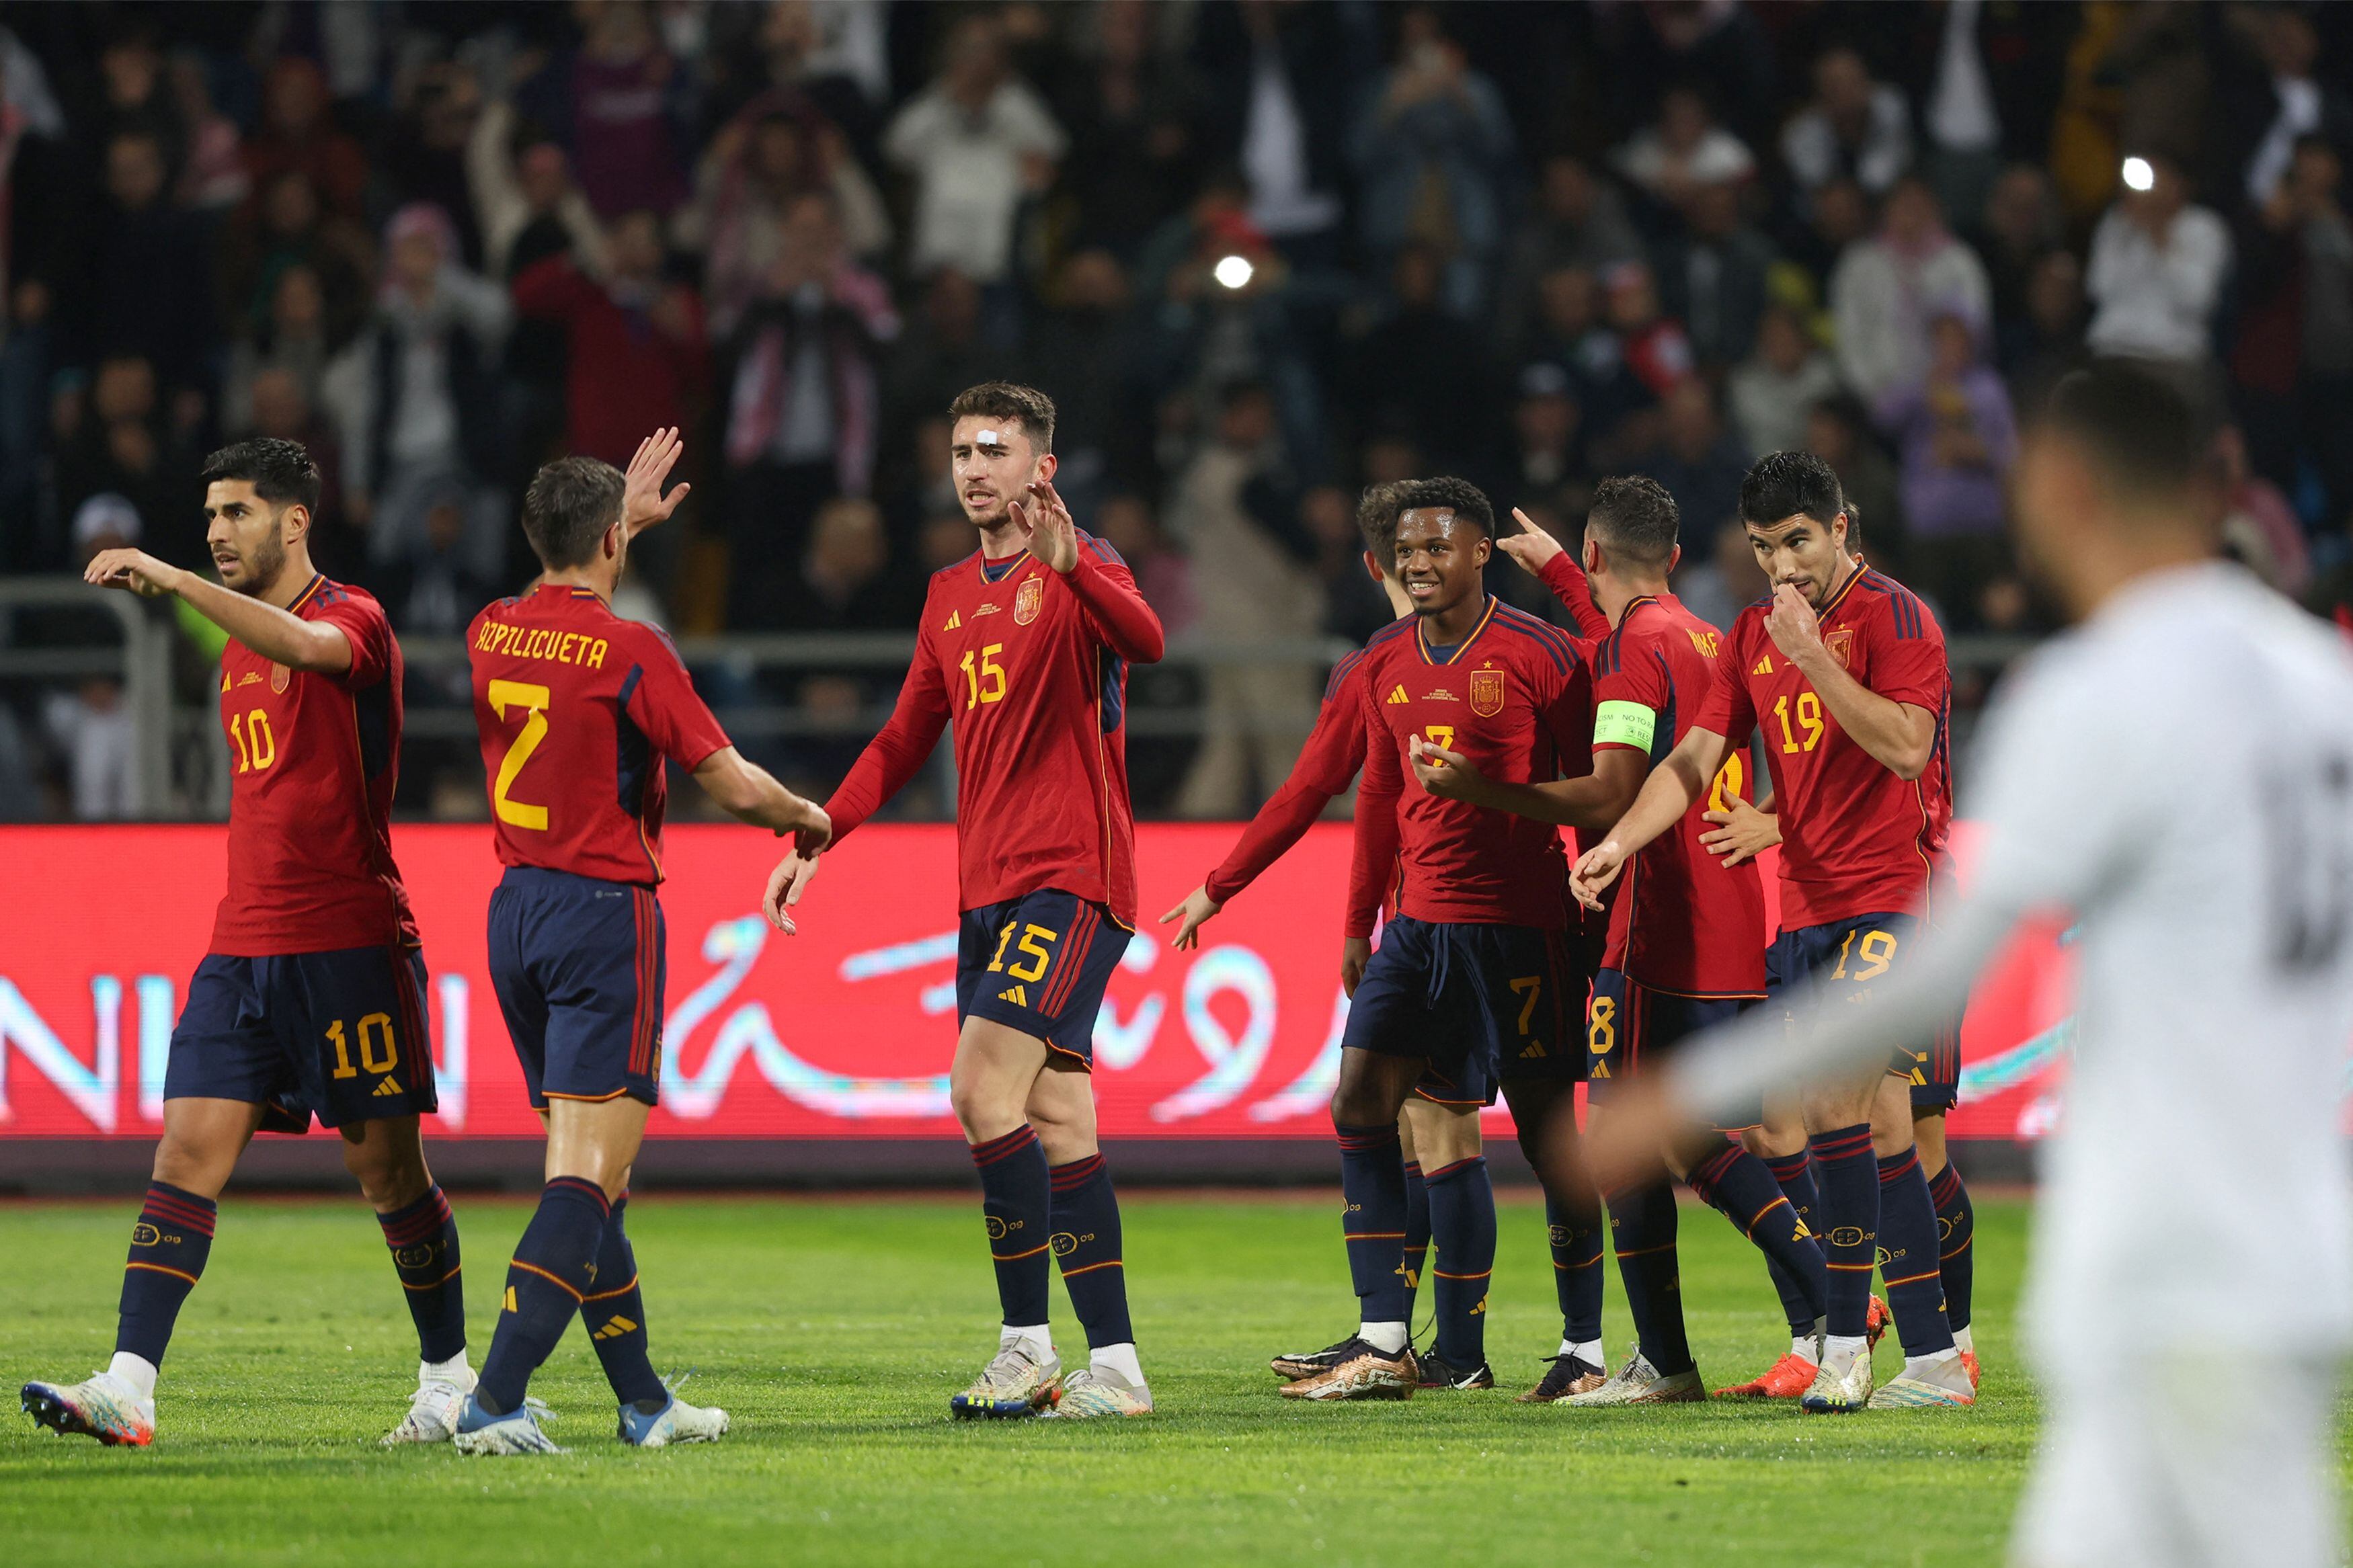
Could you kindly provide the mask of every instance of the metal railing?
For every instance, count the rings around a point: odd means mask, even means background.
[[[152,614],[144,603],[122,593],[91,587],[72,577],[0,577],[0,608],[13,630],[9,642],[0,643],[0,682],[56,683],[109,677],[121,681],[134,736],[132,766],[137,810],[142,817],[163,817],[174,814],[172,675],[172,648],[177,633],[169,616]],[[13,634],[17,611],[68,610],[102,613],[121,629],[121,640],[113,646],[18,647]]]

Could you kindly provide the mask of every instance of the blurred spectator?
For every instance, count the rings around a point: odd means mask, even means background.
[[[1574,267],[1594,275],[1619,262],[1639,258],[1643,250],[1615,186],[1597,177],[1584,159],[1566,153],[1546,156],[1540,168],[1534,205],[1512,240],[1499,296],[1495,335],[1505,342],[1519,341],[1535,313],[1542,279],[1559,268]]]
[[[475,129],[483,112],[481,88],[472,68],[457,60],[435,59],[403,74],[396,89],[396,112],[375,163],[382,192],[395,204],[428,203],[448,214],[458,232],[462,257],[470,267],[487,262],[482,235],[479,232],[468,160]]]
[[[1692,376],[1674,386],[1663,399],[1661,439],[1655,447],[1636,456],[1630,466],[1659,481],[1674,498],[1686,527],[1697,531],[1709,531],[1737,516],[1740,486],[1749,466],[1747,455],[1725,429],[1706,383]]]
[[[85,678],[73,692],[55,691],[47,698],[42,713],[51,736],[66,755],[72,814],[79,821],[121,820],[138,815],[137,787],[133,766],[138,736],[118,680],[102,677]],[[142,540],[142,518],[130,500],[116,493],[92,496],[79,506],[73,519],[72,535],[78,559],[84,563],[104,549],[135,546]]]
[[[949,36],[940,74],[893,118],[883,141],[888,157],[907,173],[914,184],[914,212],[908,266],[918,274],[951,266],[984,287],[1006,282],[1012,270],[1017,212],[1024,200],[1046,191],[1067,145],[1065,135],[1031,87],[1012,76],[1000,26],[993,16],[974,14],[957,23]]]
[[[427,510],[453,484],[470,496],[464,548],[469,567],[484,577],[501,574],[505,551],[502,504],[488,481],[499,473],[503,447],[495,375],[498,350],[512,318],[506,292],[458,264],[453,226],[438,208],[417,205],[396,212],[385,229],[385,279],[372,322],[326,372],[322,397],[340,426],[347,487],[346,509],[369,535],[371,559],[387,568],[423,546]]]
[[[1605,77],[1602,86],[1610,104],[1609,123],[1622,125],[1647,122],[1667,84],[1688,83],[1699,88],[1736,132],[1752,141],[1769,131],[1766,119],[1776,110],[1771,100],[1773,44],[1749,8],[1730,0],[1686,0],[1678,4],[1599,8]]]
[[[1842,45],[1825,51],[1814,63],[1814,99],[1784,129],[1781,144],[1784,162],[1802,192],[1810,195],[1840,176],[1852,178],[1873,196],[1888,192],[1911,163],[1910,111],[1903,92],[1893,85],[1874,81],[1861,54]]]
[[[1671,89],[1662,99],[1657,121],[1638,132],[1616,152],[1615,166],[1631,184],[1668,209],[1681,209],[1695,190],[1702,186],[1736,184],[1754,174],[1756,161],[1745,142],[1713,121],[1704,98],[1688,86]]]
[[[1908,583],[1937,606],[1947,627],[1969,628],[1977,618],[1976,585],[2006,570],[2010,557],[2004,535],[2007,480],[2017,456],[2017,434],[2010,401],[2000,377],[1981,357],[1977,326],[1965,315],[1947,310],[1932,321],[1934,358],[1922,384],[1889,392],[1875,411],[1879,423],[1899,440]]]
[[[1247,176],[1242,187],[1243,209],[1253,229],[1278,246],[1293,264],[1311,267],[1335,261],[1343,216],[1344,154],[1358,72],[1351,21],[1338,7],[1240,1],[1205,8],[1201,20],[1200,56],[1207,87],[1218,95],[1214,121],[1224,132],[1214,147],[1214,161]]]
[[[2242,562],[2272,585],[2292,598],[2301,599],[2312,584],[2312,561],[2302,526],[2281,489],[2250,468],[2248,444],[2240,426],[2227,423],[2217,432],[2213,458],[2216,497],[2221,514],[2219,530],[2225,552]]]
[[[322,213],[313,182],[300,171],[287,171],[258,183],[258,202],[232,217],[222,233],[219,294],[226,321],[233,335],[242,337],[260,330],[271,316],[278,280],[282,272],[296,266],[309,269],[320,288],[327,340],[341,344],[368,313],[368,279],[373,264],[372,246],[356,224]]]
[[[2242,226],[2240,321],[2230,364],[2255,468],[2283,486],[2296,486],[2300,463],[2309,463],[2321,486],[2321,518],[2330,528],[2344,526],[2353,513],[2353,228],[2338,198],[2341,158],[2330,142],[2314,135],[2299,142],[2290,165],[2257,214]]]
[[[1726,385],[1728,407],[1736,432],[1751,456],[1802,447],[1809,412],[1815,404],[1837,392],[1840,383],[1831,359],[1813,342],[1799,313],[1785,306],[1773,306],[1762,314],[1754,353],[1729,374]]]
[[[1771,583],[1757,559],[1745,528],[1733,521],[1711,529],[1686,519],[1682,526],[1685,550],[1680,568],[1672,577],[1672,589],[1681,602],[1699,618],[1727,633],[1742,609],[1771,591]]]
[[[1061,172],[1063,188],[1075,204],[1075,245],[1105,247],[1124,261],[1133,261],[1145,239],[1189,199],[1199,166],[1199,89],[1185,62],[1154,47],[1153,26],[1162,12],[1145,0],[1102,0],[1082,13],[1091,36],[1056,97],[1055,112],[1070,132],[1070,155]]]
[[[1799,226],[1784,229],[1785,247],[1812,280],[1829,279],[1850,249],[1871,235],[1873,212],[1871,199],[1853,178],[1840,176],[1817,189]]]
[[[1096,511],[1092,531],[1108,542],[1125,562],[1146,602],[1153,606],[1170,639],[1184,636],[1197,625],[1201,611],[1188,559],[1167,544],[1150,500],[1134,491],[1117,491],[1106,496]]]
[[[184,167],[188,153],[188,128],[166,76],[166,65],[153,22],[142,18],[114,19],[96,60],[100,103],[90,143],[101,153],[118,138],[127,135],[152,138],[161,154],[169,178]]]
[[[1441,292],[1445,309],[1466,317],[1482,309],[1503,240],[1504,200],[1501,181],[1514,147],[1510,122],[1494,83],[1470,67],[1461,43],[1447,35],[1437,8],[1418,5],[1400,13],[1398,61],[1383,77],[1356,121],[1350,152],[1360,183],[1362,238],[1376,258],[1394,258],[1414,241],[1432,247],[1444,262]]]
[[[1390,269],[1395,305],[1356,344],[1356,371],[1348,380],[1359,428],[1392,425],[1413,430],[1440,470],[1453,471],[1478,458],[1488,419],[1484,335],[1440,306],[1444,258],[1435,247],[1416,242],[1399,250]]]
[[[480,608],[507,591],[500,578],[480,573],[471,563],[468,537],[472,500],[462,485],[445,481],[431,487],[421,500],[423,517],[419,546],[379,573],[377,595],[397,631],[407,636],[459,637]]]
[[[1149,460],[1137,434],[1148,426],[1149,411],[1139,393],[1136,339],[1127,279],[1116,256],[1108,248],[1086,248],[1071,254],[1057,271],[1048,310],[1033,323],[1022,363],[1022,380],[1052,390],[1060,411],[1056,428],[1056,448],[1060,463],[1054,481],[1078,517],[1091,515],[1105,486],[1120,476],[1135,476]]]
[[[661,45],[649,7],[639,0],[602,0],[582,9],[586,17],[583,45],[572,62],[568,85],[573,148],[584,191],[593,209],[608,223],[642,210],[664,219],[686,196],[685,163],[672,140],[670,116],[676,63]]]
[[[1229,646],[1314,637],[1321,629],[1327,604],[1314,573],[1244,506],[1244,490],[1267,472],[1280,446],[1274,400],[1263,384],[1244,383],[1225,390],[1215,432],[1176,482],[1167,518],[1172,534],[1182,542],[1196,572],[1214,582],[1217,591],[1202,596],[1198,630],[1211,644]],[[1303,743],[1320,694],[1317,666],[1306,663],[1215,663],[1205,671],[1204,740],[1174,805],[1176,816],[1221,820],[1243,815],[1285,777]]]
[[[2260,209],[2270,204],[2295,160],[2299,142],[2308,137],[2322,137],[2341,151],[2353,143],[2353,110],[2341,79],[2328,80],[2317,71],[2323,47],[2313,16],[2294,5],[2242,8],[2229,20],[2250,33],[2260,70],[2241,95],[2231,94],[2228,81],[2218,96],[2225,137],[2240,142],[2249,133],[2260,134],[2241,168],[2248,204]]]
[[[2002,366],[2010,382],[2013,407],[2029,410],[2038,409],[2052,385],[2066,374],[2089,363],[2090,353],[2084,341],[2087,312],[2080,264],[2071,250],[2053,248],[2037,260],[2030,275],[2025,300],[2025,318],[2014,324],[2004,343]]]
[[[48,467],[44,450],[52,398],[51,367],[57,347],[51,314],[54,299],[47,284],[35,278],[18,281],[9,289],[7,333],[0,342],[0,570],[24,571],[61,564],[62,550],[49,520],[37,506]]]
[[[334,214],[351,219],[364,218],[363,200],[369,175],[366,156],[358,142],[334,127],[330,115],[326,79],[318,66],[307,58],[284,55],[271,64],[265,81],[263,126],[244,143],[244,155],[255,188],[266,191],[283,174],[301,174],[313,193]]]
[[[1523,360],[1545,359],[1562,366],[1569,375],[1573,395],[1584,408],[1586,428],[1590,432],[1605,429],[1640,397],[1640,387],[1631,385],[1620,338],[1600,321],[1600,287],[1593,273],[1572,266],[1546,273],[1538,284],[1538,317],[1518,352]]]
[[[1947,0],[1943,8],[1929,90],[1920,121],[1928,147],[1924,167],[1948,212],[1969,213],[1978,209],[1999,171],[2004,128],[1989,73],[1987,44],[1980,35],[1988,8],[1981,0]],[[2001,61],[2016,76],[2014,58]]]
[[[1567,373],[1552,361],[1535,361],[1523,367],[1517,380],[1511,423],[1509,449],[1500,472],[1499,503],[1508,509],[1513,498],[1549,492],[1582,476],[1586,469],[1583,416]]]
[[[2045,170],[2023,163],[2011,165],[1995,180],[1983,205],[1977,245],[1989,279],[1991,319],[1996,324],[1997,342],[2001,343],[2004,326],[2022,321],[2027,312],[2026,299],[2031,270],[2048,252],[2065,244],[2064,216],[2055,188]]]
[[[240,435],[253,428],[252,387],[255,378],[267,370],[280,370],[294,376],[306,401],[316,402],[333,346],[327,332],[325,299],[316,271],[297,263],[279,271],[271,294],[269,315],[258,331],[240,337],[231,345],[222,399],[221,420],[224,430]]]
[[[1306,491],[1298,500],[1299,530],[1313,551],[1313,569],[1323,589],[1326,608],[1323,630],[1353,644],[1359,644],[1397,617],[1383,590],[1365,569],[1365,542],[1356,524],[1355,501],[1348,492],[1336,485],[1320,485]]]
[[[173,494],[180,468],[193,468],[185,451],[167,435],[156,368],[143,357],[126,353],[111,355],[97,364],[90,384],[86,414],[77,418],[59,452],[58,479],[61,502],[69,511],[102,491],[125,499],[140,518],[157,520],[157,526],[147,531],[151,549],[191,554],[204,527],[184,498]]]
[[[1618,452],[1653,446],[1661,439],[1654,416],[1659,403],[1693,374],[1697,364],[1683,324],[1662,313],[1653,276],[1647,265],[1630,261],[1612,269],[1605,279],[1605,316],[1623,367],[1587,405],[1592,428],[1604,447],[1596,459],[1604,468],[1611,466]]]
[[[1874,439],[1868,413],[1851,395],[1843,393],[1819,402],[1808,412],[1804,448],[1825,460],[1840,478],[1841,489],[1868,531],[1872,563],[1895,575],[1902,561],[1906,533],[1895,466]]]
[[[691,288],[662,277],[663,252],[658,218],[649,209],[625,213],[612,225],[607,243],[608,272],[594,279],[568,255],[551,256],[525,269],[513,280],[513,306],[522,314],[563,323],[567,334],[566,444],[570,451],[623,466],[646,435],[656,428],[687,425],[691,395],[708,384],[709,355],[700,300]]]
[[[173,58],[169,67],[170,90],[186,137],[185,159],[180,169],[175,199],[182,207],[225,210],[237,205],[248,196],[252,183],[241,154],[240,133],[235,122],[215,108],[206,61],[200,54],[185,50]]]
[[[799,195],[830,194],[849,257],[877,257],[888,247],[892,232],[880,196],[835,130],[808,110],[796,116],[782,100],[761,100],[749,111],[757,118],[739,121],[723,131],[702,165],[699,221],[705,232],[706,292],[713,335],[725,337],[760,292],[782,245],[786,210]]]
[[[901,576],[892,571],[889,542],[879,509],[863,498],[842,496],[829,500],[818,509],[799,571],[790,612],[796,629],[866,631],[902,629],[920,608],[920,595],[911,595]]]
[[[124,131],[107,144],[105,153],[105,202],[89,247],[69,276],[54,280],[74,303],[79,339],[88,354],[132,353],[150,358],[167,389],[190,390],[207,384],[214,321],[204,231],[200,218],[168,204],[165,152],[153,134]]]
[[[1659,264],[1666,310],[1683,323],[1696,362],[1713,374],[1746,357],[1755,342],[1777,256],[1771,242],[1742,216],[1739,185],[1727,180],[1686,186],[1680,200],[1684,229],[1681,238],[1662,248]]]
[[[1907,176],[1890,191],[1877,236],[1851,247],[1830,280],[1830,301],[1837,324],[1837,353],[1847,385],[1870,403],[1925,378],[1931,362],[1930,325],[1939,312],[1957,310],[1974,321],[1990,318],[1990,288],[1983,267],[1974,253],[1946,228],[1936,197],[1924,180]]]
[[[2213,317],[2232,252],[2228,228],[2214,212],[2190,203],[2190,190],[2182,168],[2168,156],[2158,153],[2146,158],[2152,182],[2147,191],[2126,190],[2100,220],[2093,237],[2085,288],[2094,308],[2086,340],[2097,354],[2135,358],[2177,371],[2186,390],[2204,392],[2203,368],[2211,357]]]
[[[589,273],[601,273],[607,266],[603,228],[572,175],[569,156],[552,137],[531,135],[517,148],[518,123],[512,103],[497,100],[486,105],[474,121],[466,153],[468,189],[482,246],[485,273],[491,278],[511,280],[519,271],[547,257],[568,252]]]

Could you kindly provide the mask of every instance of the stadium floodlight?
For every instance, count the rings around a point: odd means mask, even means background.
[[[2129,156],[2123,161],[2121,171],[2122,183],[2130,190],[2137,193],[2145,193],[2152,189],[2155,182],[2153,166],[2147,159],[2138,156]]]
[[[1213,276],[1218,283],[1230,290],[1240,290],[1247,286],[1254,275],[1254,265],[1246,258],[1238,254],[1229,254],[1219,259],[1213,268]]]

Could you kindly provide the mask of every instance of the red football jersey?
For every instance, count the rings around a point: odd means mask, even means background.
[[[1604,963],[1654,991],[1710,999],[1764,995],[1765,916],[1760,877],[1754,860],[1727,868],[1700,843],[1706,810],[1722,809],[1725,796],[1742,795],[1746,749],[1732,752],[1707,795],[1629,863],[1612,909]],[[1669,595],[1634,599],[1595,655],[1596,752],[1615,746],[1642,751],[1655,766],[1689,731],[1722,670],[1723,636]]]
[[[1432,921],[1510,924],[1558,931],[1571,923],[1566,860],[1556,828],[1522,816],[1431,796],[1409,778],[1407,744],[1412,735],[1464,755],[1491,778],[1522,784],[1589,773],[1593,689],[1590,666],[1567,632],[1490,597],[1481,621],[1461,644],[1447,651],[1431,648],[1418,618],[1401,621],[1372,637],[1355,677],[1367,733],[1345,935],[1368,937],[1389,869],[1400,854],[1398,908],[1405,916]]]
[[[396,785],[402,721],[403,658],[382,605],[364,591],[316,576],[288,608],[302,619],[335,626],[348,639],[353,662],[341,676],[293,671],[230,640],[223,652],[219,710],[233,759],[227,887],[208,951],[227,956],[272,956],[386,945],[417,945],[417,932],[389,845],[388,818]]]
[[[1859,565],[1820,613],[1822,637],[1833,658],[1866,689],[1890,700],[1921,708],[1937,717],[1928,769],[1916,782],[1901,780],[1845,734],[1817,695],[1777,647],[1766,628],[1769,596],[1743,609],[1729,634],[1726,666],[1696,722],[1740,745],[1761,725],[1780,826],[1781,928],[1793,930],[1875,912],[1920,912],[1931,876],[1943,863],[1950,819],[1949,725],[1951,685],[1943,633],[1918,597],[1877,571]]]
[[[665,757],[691,770],[731,742],[696,691],[674,646],[661,629],[619,617],[586,587],[543,584],[527,595],[493,603],[477,616],[468,633],[475,709],[500,860],[506,865],[536,867],[649,887],[661,881],[660,844],[666,805]]]
[[[1331,801],[1346,792],[1364,763],[1366,729],[1355,679],[1366,652],[1357,649],[1344,657],[1333,668],[1314,725],[1283,784],[1261,806],[1225,860],[1205,879],[1205,889],[1220,905],[1235,897],[1300,839]]]
[[[839,842],[909,782],[950,724],[956,763],[960,909],[972,910],[1050,887],[1105,906],[1132,929],[1136,905],[1132,815],[1124,752],[1126,664],[1156,662],[1164,649],[1163,629],[1114,549],[1081,531],[1078,564],[1068,574],[1058,574],[1026,552],[990,563],[976,553],[932,575],[922,616],[915,655],[889,721],[826,804]]]

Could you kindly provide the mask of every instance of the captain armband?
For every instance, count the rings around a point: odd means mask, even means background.
[[[1593,735],[1594,745],[1623,745],[1647,753],[1651,748],[1658,716],[1655,710],[1636,702],[1616,700],[1599,703]]]

